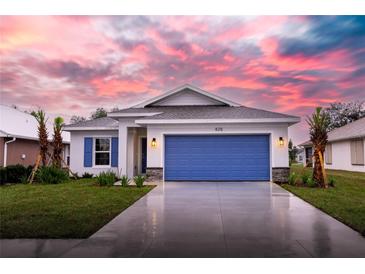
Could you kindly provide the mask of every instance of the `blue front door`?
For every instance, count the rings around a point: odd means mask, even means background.
[[[188,135],[173,135],[165,137],[165,164],[164,169],[166,181],[250,181],[265,181],[270,180],[270,152],[269,135]]]
[[[143,137],[142,139],[141,137],[141,156],[142,154],[141,161],[141,170],[144,175],[146,173],[147,157],[147,138]]]

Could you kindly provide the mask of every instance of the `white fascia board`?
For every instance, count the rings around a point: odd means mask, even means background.
[[[108,130],[112,131],[114,130],[118,130],[118,128],[102,127],[71,127],[69,128],[64,128],[64,131],[82,131],[99,130]]]
[[[9,135],[9,134],[1,130],[0,131],[0,137],[8,137]]]
[[[350,140],[354,139],[365,138],[365,135],[361,134],[360,135],[346,136],[348,137],[340,138],[341,137],[333,139],[328,138],[328,142],[334,142],[343,141]]]
[[[146,119],[136,120],[135,123],[138,124],[204,124],[237,123],[285,123],[294,124],[300,122],[300,118],[296,118],[292,117],[294,118],[273,118],[251,119],[166,119],[162,120],[152,119]]]
[[[108,117],[125,118],[127,118],[132,117],[130,118],[137,117],[145,117],[157,115],[163,113],[161,112],[158,112],[154,113],[108,113]]]
[[[163,99],[181,91],[188,88],[200,94],[204,95],[208,97],[226,104],[230,106],[239,106],[241,105],[234,102],[216,95],[203,90],[197,87],[187,84],[178,87],[153,98],[147,100],[141,103],[131,107],[134,108],[143,108],[146,106],[159,101]]]
[[[36,141],[40,140],[36,137],[30,137],[21,135],[11,134],[6,133],[2,131],[0,131],[0,137],[14,137],[20,139],[35,141]],[[63,140],[64,145],[65,144],[69,144],[71,142],[69,141]],[[49,138],[48,140],[49,142],[53,140]]]

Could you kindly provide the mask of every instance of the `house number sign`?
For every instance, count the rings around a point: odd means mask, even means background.
[[[215,131],[222,132],[223,130],[223,128],[221,127],[217,127],[216,126]]]

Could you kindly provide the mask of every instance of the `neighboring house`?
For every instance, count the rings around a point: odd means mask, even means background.
[[[0,166],[5,166],[19,164],[26,165],[34,165],[39,154],[38,129],[38,124],[35,118],[29,114],[8,106],[0,105]],[[67,161],[69,157],[69,152],[70,134],[67,132],[63,132],[62,135],[65,147],[64,149],[63,158]],[[47,125],[50,142],[52,138],[53,130],[51,120]],[[50,149],[50,153],[52,153],[51,148]]]
[[[296,162],[299,163],[303,163],[304,155],[305,155],[304,148],[298,148],[296,156]]]
[[[147,174],[150,180],[181,181],[251,181],[255,180],[270,181],[285,181],[289,172],[288,153],[288,127],[300,121],[298,117],[246,107],[189,85],[185,85],[132,107],[109,113],[108,117],[86,121],[66,126],[65,130],[71,131],[71,170],[80,174],[86,172],[97,174],[102,171],[110,170],[131,177],[138,174]]]
[[[313,165],[313,152],[312,143],[309,141],[307,141],[299,145],[299,147],[302,147],[304,152],[303,151],[303,155],[302,162],[305,167],[312,167]]]
[[[326,147],[324,158],[325,164],[325,168],[329,169],[342,170],[365,172],[365,117],[339,128],[335,129],[328,133],[328,143]],[[310,155],[312,155],[312,145],[309,141],[301,145],[306,149],[310,149]]]

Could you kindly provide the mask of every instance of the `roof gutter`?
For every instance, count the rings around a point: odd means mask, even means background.
[[[225,123],[284,123],[295,124],[299,122],[300,122],[300,118],[296,118],[294,117],[292,118],[275,118],[253,119],[144,119],[136,120],[135,123],[140,124],[204,124]]]
[[[65,126],[64,131],[72,132],[70,131],[80,131],[97,130],[110,130],[112,131],[120,129],[117,127],[111,127],[113,128],[109,127],[66,127]]]
[[[130,118],[141,117],[145,117],[157,115],[162,113],[163,112],[147,113],[142,113],[144,112],[138,113],[124,113],[112,112],[107,114],[108,117],[121,118]]]
[[[16,137],[13,137],[12,139],[4,143],[4,167],[8,166],[7,165],[7,152],[8,144],[9,144],[16,141]]]
[[[349,140],[358,139],[365,138],[365,135],[363,134],[359,134],[361,135],[346,136],[348,137],[338,138],[330,139],[329,137],[328,142],[337,142]]]

